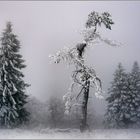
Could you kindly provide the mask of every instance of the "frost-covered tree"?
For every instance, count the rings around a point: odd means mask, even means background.
[[[131,104],[131,94],[129,93],[128,84],[128,75],[125,71],[121,64],[121,62],[118,66],[118,68],[115,72],[113,82],[112,80],[111,86],[108,91],[109,95],[106,100],[108,104],[107,109],[107,111],[105,115],[105,122],[107,127],[117,128],[126,127],[130,124],[132,123],[131,118],[131,108],[130,110]]]
[[[25,63],[24,65],[24,60],[22,59],[22,55],[19,54],[20,47],[20,43],[15,34],[13,34],[12,30],[12,26],[10,22],[8,22],[4,31],[1,38],[0,59],[0,125],[6,127],[14,127],[25,122],[28,118],[28,114],[29,114],[26,110],[24,106],[26,104],[26,100],[27,96],[25,93],[25,89],[29,85],[25,83],[23,79],[24,75],[21,70],[21,69],[26,67]]]
[[[105,12],[100,14],[94,11],[89,14],[88,19],[85,26],[86,27],[83,34],[84,34],[84,39],[83,41],[72,48],[65,48],[64,50],[60,51],[54,55],[50,56],[53,60],[55,63],[59,63],[63,60],[74,66],[74,69],[72,73],[72,83],[69,89],[67,94],[64,95],[66,113],[69,113],[71,108],[76,105],[81,106],[81,118],[80,129],[83,133],[88,127],[87,120],[87,108],[90,88],[92,87],[94,88],[93,93],[95,90],[95,95],[98,97],[102,97],[100,93],[101,93],[101,82],[99,78],[97,76],[94,69],[90,67],[88,67],[85,63],[84,53],[88,47],[95,45],[100,42],[104,42],[112,46],[116,46],[116,43],[107,39],[102,38],[98,31],[98,27],[99,27],[104,24],[107,29],[111,29],[111,26],[113,23],[111,16],[108,12]],[[79,89],[79,91],[76,95],[74,94],[76,90],[74,89]]]
[[[131,73],[126,73],[120,63],[115,73],[113,82],[112,83],[111,87],[109,90],[109,97],[106,99],[108,103],[107,111],[105,115],[106,118],[105,121],[107,127],[115,127],[119,128],[128,127],[131,125],[135,125],[139,123],[140,123],[140,70],[137,62],[135,62],[132,69]]]
[[[130,101],[129,105],[130,113],[131,120],[133,123],[140,124],[140,70],[139,66],[137,62],[134,62],[132,70],[130,74],[129,73],[128,86],[128,92],[130,97],[129,100],[130,100],[129,103]]]

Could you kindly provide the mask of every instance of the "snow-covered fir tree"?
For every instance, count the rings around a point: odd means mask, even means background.
[[[29,97],[25,94],[25,90],[29,85],[25,83],[23,79],[24,75],[21,70],[21,69],[26,67],[25,63],[24,65],[24,60],[22,59],[22,55],[19,54],[20,47],[20,43],[16,36],[12,31],[12,24],[9,22],[7,22],[6,28],[2,34],[1,40],[0,57],[0,127],[15,127],[21,124],[22,124],[28,120],[28,116],[29,114],[26,110],[24,106],[26,103],[26,98]]]
[[[106,118],[106,126],[111,127],[128,127],[131,125],[139,125],[140,123],[140,70],[139,66],[137,62],[135,62],[133,66],[132,70],[130,73],[126,74],[121,64],[119,64],[118,69],[115,74],[114,77],[111,87],[109,90],[109,96],[107,99],[108,104],[107,113],[105,114]]]
[[[125,71],[121,63],[119,63],[118,68],[115,72],[113,82],[112,81],[111,86],[108,91],[109,95],[106,100],[108,104],[107,109],[107,111],[105,115],[105,123],[107,127],[117,128],[121,128],[126,127],[130,124],[132,123],[130,113],[131,115],[130,108],[131,96],[129,95],[128,88],[128,76]]]
[[[131,120],[132,121],[137,124],[140,124],[140,70],[139,66],[137,62],[134,62],[133,67],[131,73],[130,72],[128,79],[129,77],[128,82],[128,93],[130,98],[129,99],[129,103],[130,101],[129,105]]]

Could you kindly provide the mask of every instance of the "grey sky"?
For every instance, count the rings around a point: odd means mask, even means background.
[[[112,75],[117,66],[118,62],[122,62],[126,69],[130,70],[134,61],[137,60],[140,64],[140,27],[139,29],[140,21],[140,2],[136,1],[128,1],[123,2],[117,1],[116,2],[110,1],[99,1],[101,2],[93,1],[65,1],[67,2],[61,1],[20,1],[21,2],[15,1],[0,1],[0,33],[5,27],[6,21],[11,21],[13,25],[14,32],[18,35],[21,42],[22,47],[21,51],[26,61],[27,67],[25,71],[25,78],[27,82],[31,84],[31,86],[28,90],[28,93],[34,95],[40,99],[47,100],[50,94],[62,95],[66,92],[70,82],[70,77],[69,68],[64,65],[50,65],[48,55],[56,52],[61,49],[65,46],[72,47],[77,43],[82,42],[82,35],[80,35],[80,31],[84,29],[84,25],[87,19],[89,13],[94,10],[100,12],[106,11],[110,12],[115,23],[113,26],[111,31],[106,30],[105,31],[103,27],[102,34],[106,37],[111,39],[116,40],[124,44],[124,46],[117,48],[112,48],[105,45],[103,46],[96,46],[86,52],[89,60],[89,65],[95,67],[96,72],[102,80],[105,92],[109,85],[109,83],[112,79]]]

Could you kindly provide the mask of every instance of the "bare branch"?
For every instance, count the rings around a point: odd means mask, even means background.
[[[82,87],[79,93],[76,98],[76,101],[82,92],[84,88],[85,87]]]

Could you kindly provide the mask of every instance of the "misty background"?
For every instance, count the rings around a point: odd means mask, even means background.
[[[20,1],[0,1],[0,32],[2,32],[6,25],[6,21],[11,21],[13,25],[13,29],[14,33],[18,35],[18,38],[21,42],[21,53],[26,61],[25,62],[27,66],[24,71],[25,75],[25,81],[32,85],[27,89],[27,94],[35,97],[42,101],[46,101],[50,96],[55,95],[59,97],[64,95],[69,87],[70,83],[71,69],[64,64],[57,65],[55,64],[51,64],[48,56],[57,52],[65,47],[74,47],[78,43],[84,40],[83,39],[81,32],[83,29],[89,13],[93,11],[102,12],[108,11],[112,16],[112,18],[115,23],[112,27],[111,31],[107,30],[103,27],[101,28],[101,32],[104,37],[121,42],[123,45],[120,47],[111,47],[106,45],[102,45],[94,46],[88,50],[85,55],[89,66],[91,66],[95,69],[97,74],[101,78],[103,85],[104,95],[106,98],[107,90],[110,85],[109,85],[113,77],[113,74],[119,62],[121,62],[127,71],[130,71],[132,67],[134,61],[138,61],[140,64],[140,54],[139,56],[140,48],[140,27],[139,29],[140,21],[140,1],[86,1]],[[97,111],[95,113],[104,114],[105,102],[106,101],[102,100],[96,99],[91,91],[90,95],[93,96],[94,109]]]

